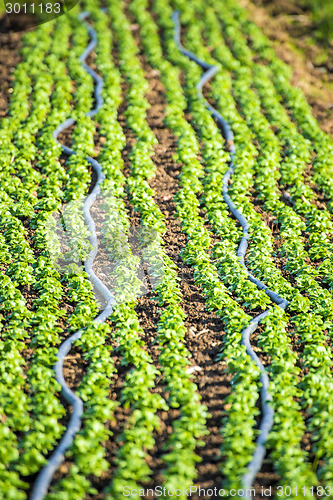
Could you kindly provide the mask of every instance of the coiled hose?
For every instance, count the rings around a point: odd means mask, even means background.
[[[242,228],[243,234],[237,252],[241,264],[245,269],[249,279],[257,286],[259,290],[264,290],[274,303],[284,310],[288,307],[289,303],[275,292],[271,290],[248,271],[244,259],[248,245],[249,235],[249,225],[247,220],[242,213],[238,210],[228,194],[228,183],[235,169],[235,159],[236,149],[234,143],[234,136],[229,124],[216,109],[207,102],[202,93],[203,86],[218,72],[218,65],[212,65],[200,59],[195,55],[183,47],[181,43],[181,29],[178,11],[174,11],[172,17],[174,24],[174,39],[181,53],[196,63],[205,70],[196,87],[199,98],[203,99],[205,105],[221,127],[230,155],[229,169],[225,174],[223,180],[223,197],[231,212],[240,224]],[[242,343],[246,348],[247,353],[255,363],[260,370],[262,417],[259,429],[260,434],[256,442],[256,448],[251,461],[247,466],[247,470],[242,479],[244,489],[249,489],[253,485],[256,475],[260,471],[266,452],[265,444],[273,425],[274,415],[274,411],[271,405],[272,397],[269,391],[269,377],[261,361],[252,348],[250,341],[250,336],[257,328],[261,320],[269,314],[270,310],[267,310],[262,313],[251,320],[249,324],[242,332]],[[248,497],[246,491],[243,496]]]
[[[31,494],[31,500],[42,500],[47,492],[55,472],[64,459],[65,453],[72,444],[75,434],[80,430],[83,411],[83,402],[66,384],[63,374],[63,363],[72,346],[73,342],[79,339],[85,330],[81,329],[63,342],[57,354],[57,361],[55,366],[56,380],[61,386],[62,395],[66,401],[73,409],[66,431],[59,444],[50,457],[47,464],[38,475]],[[106,179],[101,166],[94,158],[87,157],[87,161],[91,164],[97,175],[96,183],[92,191],[86,199],[84,205],[84,217],[91,233],[90,240],[92,247],[84,264],[85,269],[91,281],[106,301],[106,307],[93,321],[98,324],[104,323],[112,313],[115,300],[112,293],[94,273],[92,266],[98,251],[98,245],[95,224],[90,213],[90,209],[101,190],[100,185]],[[84,61],[97,45],[97,38],[95,30],[85,21],[91,40],[87,47],[79,59],[86,71],[91,75],[95,82],[95,108],[87,113],[87,116],[92,117],[99,111],[103,103],[102,93],[103,81]],[[56,141],[60,133],[75,124],[75,120],[71,118],[61,124],[52,134]],[[61,144],[63,152],[68,155],[74,155],[75,151]],[[89,16],[89,12],[83,12],[78,17],[83,21]]]

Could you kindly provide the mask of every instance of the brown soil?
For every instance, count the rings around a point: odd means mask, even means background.
[[[11,91],[12,79],[12,74],[20,59],[19,52],[21,44],[21,33],[2,33],[0,30],[0,62],[1,60],[0,69],[0,119],[7,116],[8,104]]]
[[[311,12],[302,0],[280,0],[278,3],[273,0],[259,0],[258,4],[264,7],[269,15],[283,24],[283,28],[288,34],[293,45],[306,55],[311,64],[320,69],[325,81],[332,81],[333,59],[333,42],[329,39],[316,39],[316,31],[317,27]]]
[[[0,35],[6,33],[4,34],[13,33],[23,33],[23,32],[34,28],[39,22],[38,17],[32,15],[21,13],[17,14],[13,13],[8,15],[1,12],[0,15]]]
[[[333,66],[326,67],[317,64],[316,59],[320,49],[314,45],[308,45],[306,35],[300,36],[299,30],[290,20],[290,2],[286,0],[282,2],[269,1],[265,2],[265,7],[259,6],[257,2],[249,0],[242,0],[242,4],[247,8],[250,17],[273,42],[277,55],[294,69],[292,83],[301,88],[312,108],[314,115],[318,120],[323,130],[333,136]],[[326,60],[332,62],[332,56]],[[333,46],[329,51],[333,52]],[[301,13],[292,12],[296,15]]]

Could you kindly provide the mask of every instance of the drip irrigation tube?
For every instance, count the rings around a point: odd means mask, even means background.
[[[183,47],[181,43],[181,28],[178,11],[174,11],[172,17],[174,24],[174,39],[181,53],[199,65],[205,71],[198,83],[196,87],[199,98],[203,99],[205,106],[220,125],[229,150],[230,156],[229,170],[225,173],[223,180],[223,197],[231,212],[240,224],[242,228],[243,234],[237,252],[241,264],[245,269],[249,279],[257,286],[259,290],[263,290],[277,306],[284,310],[289,306],[288,301],[279,296],[276,292],[271,290],[248,271],[244,259],[248,245],[249,235],[249,225],[247,220],[242,213],[238,210],[228,194],[228,183],[235,169],[235,159],[236,149],[234,143],[233,133],[228,122],[224,119],[220,113],[207,102],[202,93],[203,86],[216,74],[219,69],[217,65],[212,65],[200,59],[195,55]],[[256,475],[260,471],[266,452],[265,444],[273,425],[274,411],[271,405],[272,397],[269,391],[269,377],[261,361],[253,350],[250,341],[250,336],[257,328],[261,320],[269,314],[269,309],[252,319],[249,324],[242,332],[242,343],[246,348],[246,352],[256,364],[260,371],[262,414],[261,424],[259,428],[260,434],[256,442],[256,448],[251,461],[247,466],[247,470],[242,479],[244,489],[249,489],[253,485]],[[246,491],[243,496],[247,497]]]
[[[66,431],[59,444],[50,457],[47,464],[38,475],[31,494],[31,500],[42,500],[47,492],[54,474],[64,458],[66,450],[72,445],[75,434],[80,430],[83,411],[83,402],[66,384],[63,373],[63,363],[72,346],[73,342],[79,339],[85,330],[81,329],[63,342],[57,353],[57,361],[55,366],[56,380],[60,383],[62,394],[67,403],[72,406],[73,410]],[[98,324],[104,323],[112,313],[115,302],[113,295],[99,278],[95,274],[92,268],[93,263],[98,251],[98,245],[95,224],[90,213],[90,209],[101,190],[100,184],[106,179],[101,166],[94,158],[87,157],[87,161],[91,164],[97,175],[96,183],[92,191],[86,199],[84,205],[84,218],[91,232],[90,241],[92,248],[84,265],[90,280],[106,301],[106,307],[93,321]],[[92,117],[98,112],[103,103],[102,93],[103,85],[103,79],[94,72],[85,62],[89,54],[93,51],[97,44],[97,38],[95,30],[85,21],[90,37],[90,42],[79,59],[86,71],[91,75],[95,82],[95,108],[88,112],[87,116]],[[76,123],[71,117],[61,124],[52,134],[56,141],[60,133]],[[74,155],[75,151],[61,144],[63,152],[68,155]],[[83,21],[89,16],[89,12],[83,12],[78,17]]]

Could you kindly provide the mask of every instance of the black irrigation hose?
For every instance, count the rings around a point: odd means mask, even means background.
[[[73,342],[80,338],[85,330],[81,329],[63,342],[59,349],[57,356],[58,360],[55,366],[56,380],[60,383],[63,397],[73,409],[66,431],[59,444],[52,454],[47,464],[39,474],[34,485],[30,500],[42,500],[47,493],[54,474],[64,458],[66,450],[72,445],[75,434],[80,430],[83,411],[83,402],[66,384],[63,374],[63,363],[72,346]],[[93,322],[99,324],[103,323],[112,313],[115,300],[112,294],[108,289],[94,273],[92,266],[98,250],[98,245],[95,224],[90,213],[90,209],[101,190],[99,185],[106,179],[101,166],[95,159],[87,157],[87,161],[91,164],[97,175],[96,183],[92,191],[86,199],[84,205],[84,218],[91,232],[90,241],[92,248],[84,265],[90,280],[105,299],[107,304],[105,308]],[[103,103],[102,95],[103,81],[84,61],[97,45],[96,31],[85,21],[91,39],[90,43],[80,57],[80,61],[87,72],[91,75],[95,82],[95,97],[96,105],[94,109],[88,112],[87,116],[92,117],[98,112]],[[75,120],[69,118],[54,131],[53,136],[56,140],[58,135],[69,127],[75,124]],[[61,144],[63,151],[68,155],[72,155],[76,152]],[[82,12],[78,18],[83,21],[89,16],[89,12]]]
[[[174,39],[179,49],[182,53],[202,67],[205,71],[197,85],[198,96],[203,99],[205,105],[222,128],[223,134],[229,149],[230,155],[230,161],[229,168],[223,179],[223,197],[231,212],[241,225],[243,231],[243,235],[236,254],[240,258],[240,262],[246,271],[249,279],[257,286],[259,290],[264,290],[274,303],[278,305],[281,309],[285,310],[289,304],[288,301],[282,298],[275,292],[271,290],[248,271],[244,259],[248,245],[249,235],[249,225],[247,220],[237,208],[228,194],[228,186],[229,180],[235,169],[235,149],[233,133],[228,123],[204,98],[202,91],[202,87],[215,75],[218,70],[218,66],[210,64],[200,59],[181,45],[181,29],[179,17],[179,12],[175,11],[172,16],[174,24]],[[242,332],[242,343],[246,348],[247,353],[256,364],[260,370],[262,413],[262,417],[259,429],[260,433],[256,443],[256,449],[251,461],[247,467],[247,471],[242,479],[244,488],[249,489],[253,485],[256,475],[260,471],[266,452],[265,444],[273,425],[274,410],[271,405],[272,397],[269,391],[269,377],[262,363],[253,350],[250,341],[250,336],[257,328],[261,320],[269,314],[270,310],[267,310],[251,320],[249,324]],[[247,497],[246,491],[243,496]]]

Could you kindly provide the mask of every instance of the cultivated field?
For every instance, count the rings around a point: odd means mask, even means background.
[[[59,500],[145,498],[229,498],[331,498],[333,494],[333,388],[332,365],[333,309],[333,140],[322,130],[301,90],[292,84],[293,68],[277,57],[274,46],[236,0],[105,0],[84,0],[67,14],[22,33],[0,35],[0,180],[0,499]]]

